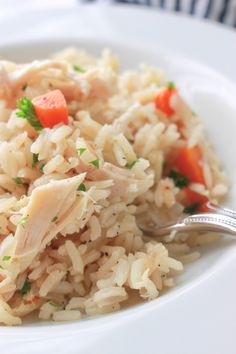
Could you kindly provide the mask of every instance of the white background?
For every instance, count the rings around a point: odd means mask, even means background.
[[[10,13],[15,12],[22,12],[22,11],[31,9],[34,10],[41,9],[46,8],[44,9],[59,8],[70,8],[76,6],[77,6],[78,2],[77,0],[0,0],[0,18],[5,16]]]

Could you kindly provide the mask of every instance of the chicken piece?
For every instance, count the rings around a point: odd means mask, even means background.
[[[15,105],[15,100],[19,97],[19,93],[25,85],[37,83],[46,75],[50,80],[50,76],[58,84],[63,83],[64,86],[71,85],[69,84],[75,85],[74,81],[68,75],[68,65],[64,62],[59,62],[48,60],[44,60],[42,61],[34,61],[31,63],[17,66],[13,67],[13,63],[6,62],[2,61],[0,63],[0,82],[4,84],[2,86],[0,89],[0,97],[6,100],[10,106]],[[55,74],[55,70],[53,72],[53,76],[50,72],[51,69],[56,69],[58,71],[56,76]]]
[[[77,217],[82,216],[84,211],[84,207],[86,207],[85,198],[77,196],[77,189],[84,179],[85,174],[81,174],[81,175],[66,179],[57,181],[53,181],[45,185],[40,186],[34,189],[21,221],[17,227],[11,249],[8,249],[12,258],[11,264],[19,260],[20,267],[20,271],[25,270],[31,263],[35,256],[43,250],[46,246],[65,226],[69,222],[68,220],[73,214],[76,219],[75,211],[76,209]]]
[[[110,84],[107,84],[106,80],[88,75],[88,78],[85,74],[83,77],[78,73],[72,70],[68,64],[64,61],[41,60],[43,61],[34,61],[31,63],[19,65],[9,62],[0,61],[0,82],[2,83],[2,87],[0,87],[0,99],[4,99],[7,103],[7,107],[15,107],[15,101],[24,95],[31,99],[46,92],[47,90],[60,89],[68,102],[75,100],[79,102],[89,99],[95,100],[96,99],[102,100],[107,98],[111,92],[114,85]],[[25,85],[26,86],[26,91],[22,92]],[[42,80],[44,81],[44,85],[40,85]],[[73,114],[76,112],[70,110]],[[47,88],[45,85],[47,82]],[[27,89],[30,86],[30,90]]]
[[[45,60],[43,61],[33,61],[32,63],[24,65],[17,70],[13,71],[8,74],[9,80],[11,84],[13,91],[15,91],[24,85],[30,80],[34,80],[35,76],[44,71],[51,68],[58,69],[65,75],[67,72],[67,66],[65,63],[61,62],[54,62],[49,60]]]
[[[5,267],[0,269],[0,295],[8,296],[9,292],[14,292],[16,288],[16,278],[30,266],[35,259],[46,247],[49,243],[59,235],[61,237],[78,233],[86,224],[96,209],[96,202],[103,199],[107,198],[110,192],[109,190],[100,189],[93,186],[86,192],[77,192],[79,185],[84,181],[85,173],[77,176],[63,180],[53,181],[45,185],[40,186],[34,189],[21,221],[17,227],[15,236],[11,235],[5,238],[3,242],[0,246],[0,265]],[[10,261],[5,263],[3,259],[10,256]]]
[[[121,197],[125,202],[130,203],[138,196],[146,192],[153,184],[153,174],[145,174],[139,175],[134,172],[136,171],[127,170],[129,169],[120,168],[110,163],[105,162],[103,166],[98,170],[89,171],[87,174],[87,178],[91,180],[111,180],[115,183],[111,187],[111,197]]]

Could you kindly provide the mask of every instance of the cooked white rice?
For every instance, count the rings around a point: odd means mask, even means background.
[[[156,108],[154,102],[156,96],[168,83],[159,69],[142,65],[139,70],[119,73],[117,59],[106,49],[98,60],[81,51],[71,48],[53,56],[50,60],[38,61],[22,65],[4,61],[0,62],[0,322],[7,325],[20,324],[25,315],[37,310],[40,319],[58,321],[79,319],[86,315],[100,314],[118,310],[136,293],[144,300],[154,299],[166,288],[174,286],[173,269],[177,273],[182,271],[184,263],[197,259],[200,255],[193,247],[215,238],[208,234],[176,237],[174,233],[166,238],[164,243],[147,240],[138,227],[139,222],[164,223],[177,218],[183,213],[181,191],[169,177],[163,177],[163,164],[169,154],[174,153],[187,143],[190,148],[199,144],[203,157],[202,165],[207,188],[201,184],[191,183],[190,188],[217,203],[227,192],[228,186],[217,159],[203,134],[202,121],[191,112],[176,92],[171,102],[175,114],[170,118]],[[69,125],[60,124],[50,129],[46,128],[38,135],[25,119],[16,117],[16,101],[26,95],[29,99],[55,89],[61,89],[66,99],[69,110]],[[31,154],[37,154],[39,160],[33,167]],[[86,70],[82,73],[73,70],[74,65],[81,66]],[[87,190],[77,191],[82,182]],[[90,163],[95,160],[99,160],[98,168]],[[179,120],[184,125],[180,133],[178,125]],[[85,149],[82,154],[77,151]]]

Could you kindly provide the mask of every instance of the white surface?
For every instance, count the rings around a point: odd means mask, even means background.
[[[46,38],[50,32],[50,37],[64,38],[60,46],[70,43],[65,39],[73,36],[72,42],[79,43],[95,53],[105,45],[111,45],[121,58],[124,67],[133,67],[140,61],[144,61],[161,66],[167,71],[168,76],[176,82],[185,98],[189,101],[197,112],[201,113],[210,137],[224,162],[232,181],[236,179],[235,151],[236,111],[236,88],[231,82],[215,72],[179,56],[185,53],[216,68],[230,77],[236,78],[235,65],[230,58],[235,58],[235,53],[231,53],[231,40],[235,42],[236,36],[233,32],[222,30],[216,26],[202,25],[195,21],[146,11],[114,9],[92,9],[87,7],[78,12],[53,12],[32,14],[15,30],[19,20],[17,18],[0,22],[1,40],[0,52],[2,56],[12,57],[22,60],[31,56],[42,56],[58,47],[58,43],[33,44],[4,48],[4,42],[30,38]],[[236,270],[236,242],[224,240],[203,250],[202,258],[186,268],[186,272],[178,280],[178,286],[155,301],[134,307],[112,315],[65,324],[43,324],[35,323],[15,328],[0,327],[0,342],[1,352],[13,353],[46,353],[50,351],[65,354],[79,353],[88,354],[141,354],[147,353],[174,354],[235,354],[236,292],[235,274]],[[223,39],[216,62],[213,40],[217,36]],[[236,185],[233,185],[230,199],[228,203],[235,207]],[[135,34],[135,26],[131,26],[129,20],[132,16],[132,23],[138,23]],[[113,40],[117,40],[128,43],[120,45]],[[212,51],[204,51],[211,43]],[[190,38],[196,39],[192,48]],[[201,33],[205,33],[205,37],[197,38]],[[152,49],[147,47],[147,43],[152,43]],[[181,43],[177,42],[183,33]],[[97,38],[88,40],[95,34]],[[147,27],[150,33],[147,39]],[[177,53],[170,55],[171,50]],[[125,34],[125,42],[121,34]]]
[[[4,16],[10,13],[17,14],[19,10],[20,12],[28,10],[32,11],[33,10],[44,9],[46,10],[56,8],[70,8],[78,5],[78,1],[76,0],[39,0],[41,1],[35,0],[0,0],[0,16]]]

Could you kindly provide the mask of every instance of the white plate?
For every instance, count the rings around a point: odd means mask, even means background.
[[[43,57],[54,50],[72,43],[81,45],[97,55],[103,46],[110,46],[120,56],[123,68],[132,68],[142,61],[162,67],[170,78],[176,82],[182,95],[203,118],[208,134],[224,164],[232,182],[232,186],[228,204],[235,208],[236,186],[236,167],[235,160],[236,142],[235,138],[236,122],[234,118],[236,114],[236,86],[220,74],[189,59],[183,58],[183,53],[209,64],[214,62],[214,48],[206,54],[205,50],[209,44],[208,40],[217,37],[223,39],[215,67],[229,77],[236,77],[231,59],[236,54],[231,52],[228,40],[236,40],[236,34],[211,25],[204,24],[179,17],[139,10],[99,8],[84,7],[77,11],[28,13],[25,21],[15,18],[0,24],[1,41],[0,52],[1,56],[22,60]],[[177,287],[154,301],[136,306],[118,313],[71,323],[56,324],[35,322],[12,328],[0,327],[1,350],[10,353],[47,353],[51,350],[60,353],[88,353],[117,354],[129,353],[143,354],[146,350],[150,353],[173,354],[223,354],[235,354],[234,337],[236,318],[236,283],[234,279],[236,268],[236,243],[228,239],[202,249],[202,259],[186,267],[186,272],[179,278]],[[191,48],[191,38],[195,39],[194,43],[198,48],[198,56],[195,47]],[[7,45],[7,42],[13,42],[20,39],[22,43]],[[131,17],[132,23],[137,23],[136,34],[130,22]],[[91,39],[95,27],[97,39]],[[42,39],[35,44],[32,38]],[[125,41],[118,33],[118,29],[125,37]],[[157,40],[158,36],[158,50],[154,50]],[[51,41],[45,40],[50,32]],[[200,39],[199,35],[204,32],[205,36]],[[134,34],[139,43],[134,43]],[[62,33],[63,39],[57,40]],[[181,44],[177,41],[182,38]],[[152,48],[146,44],[152,44]]]

